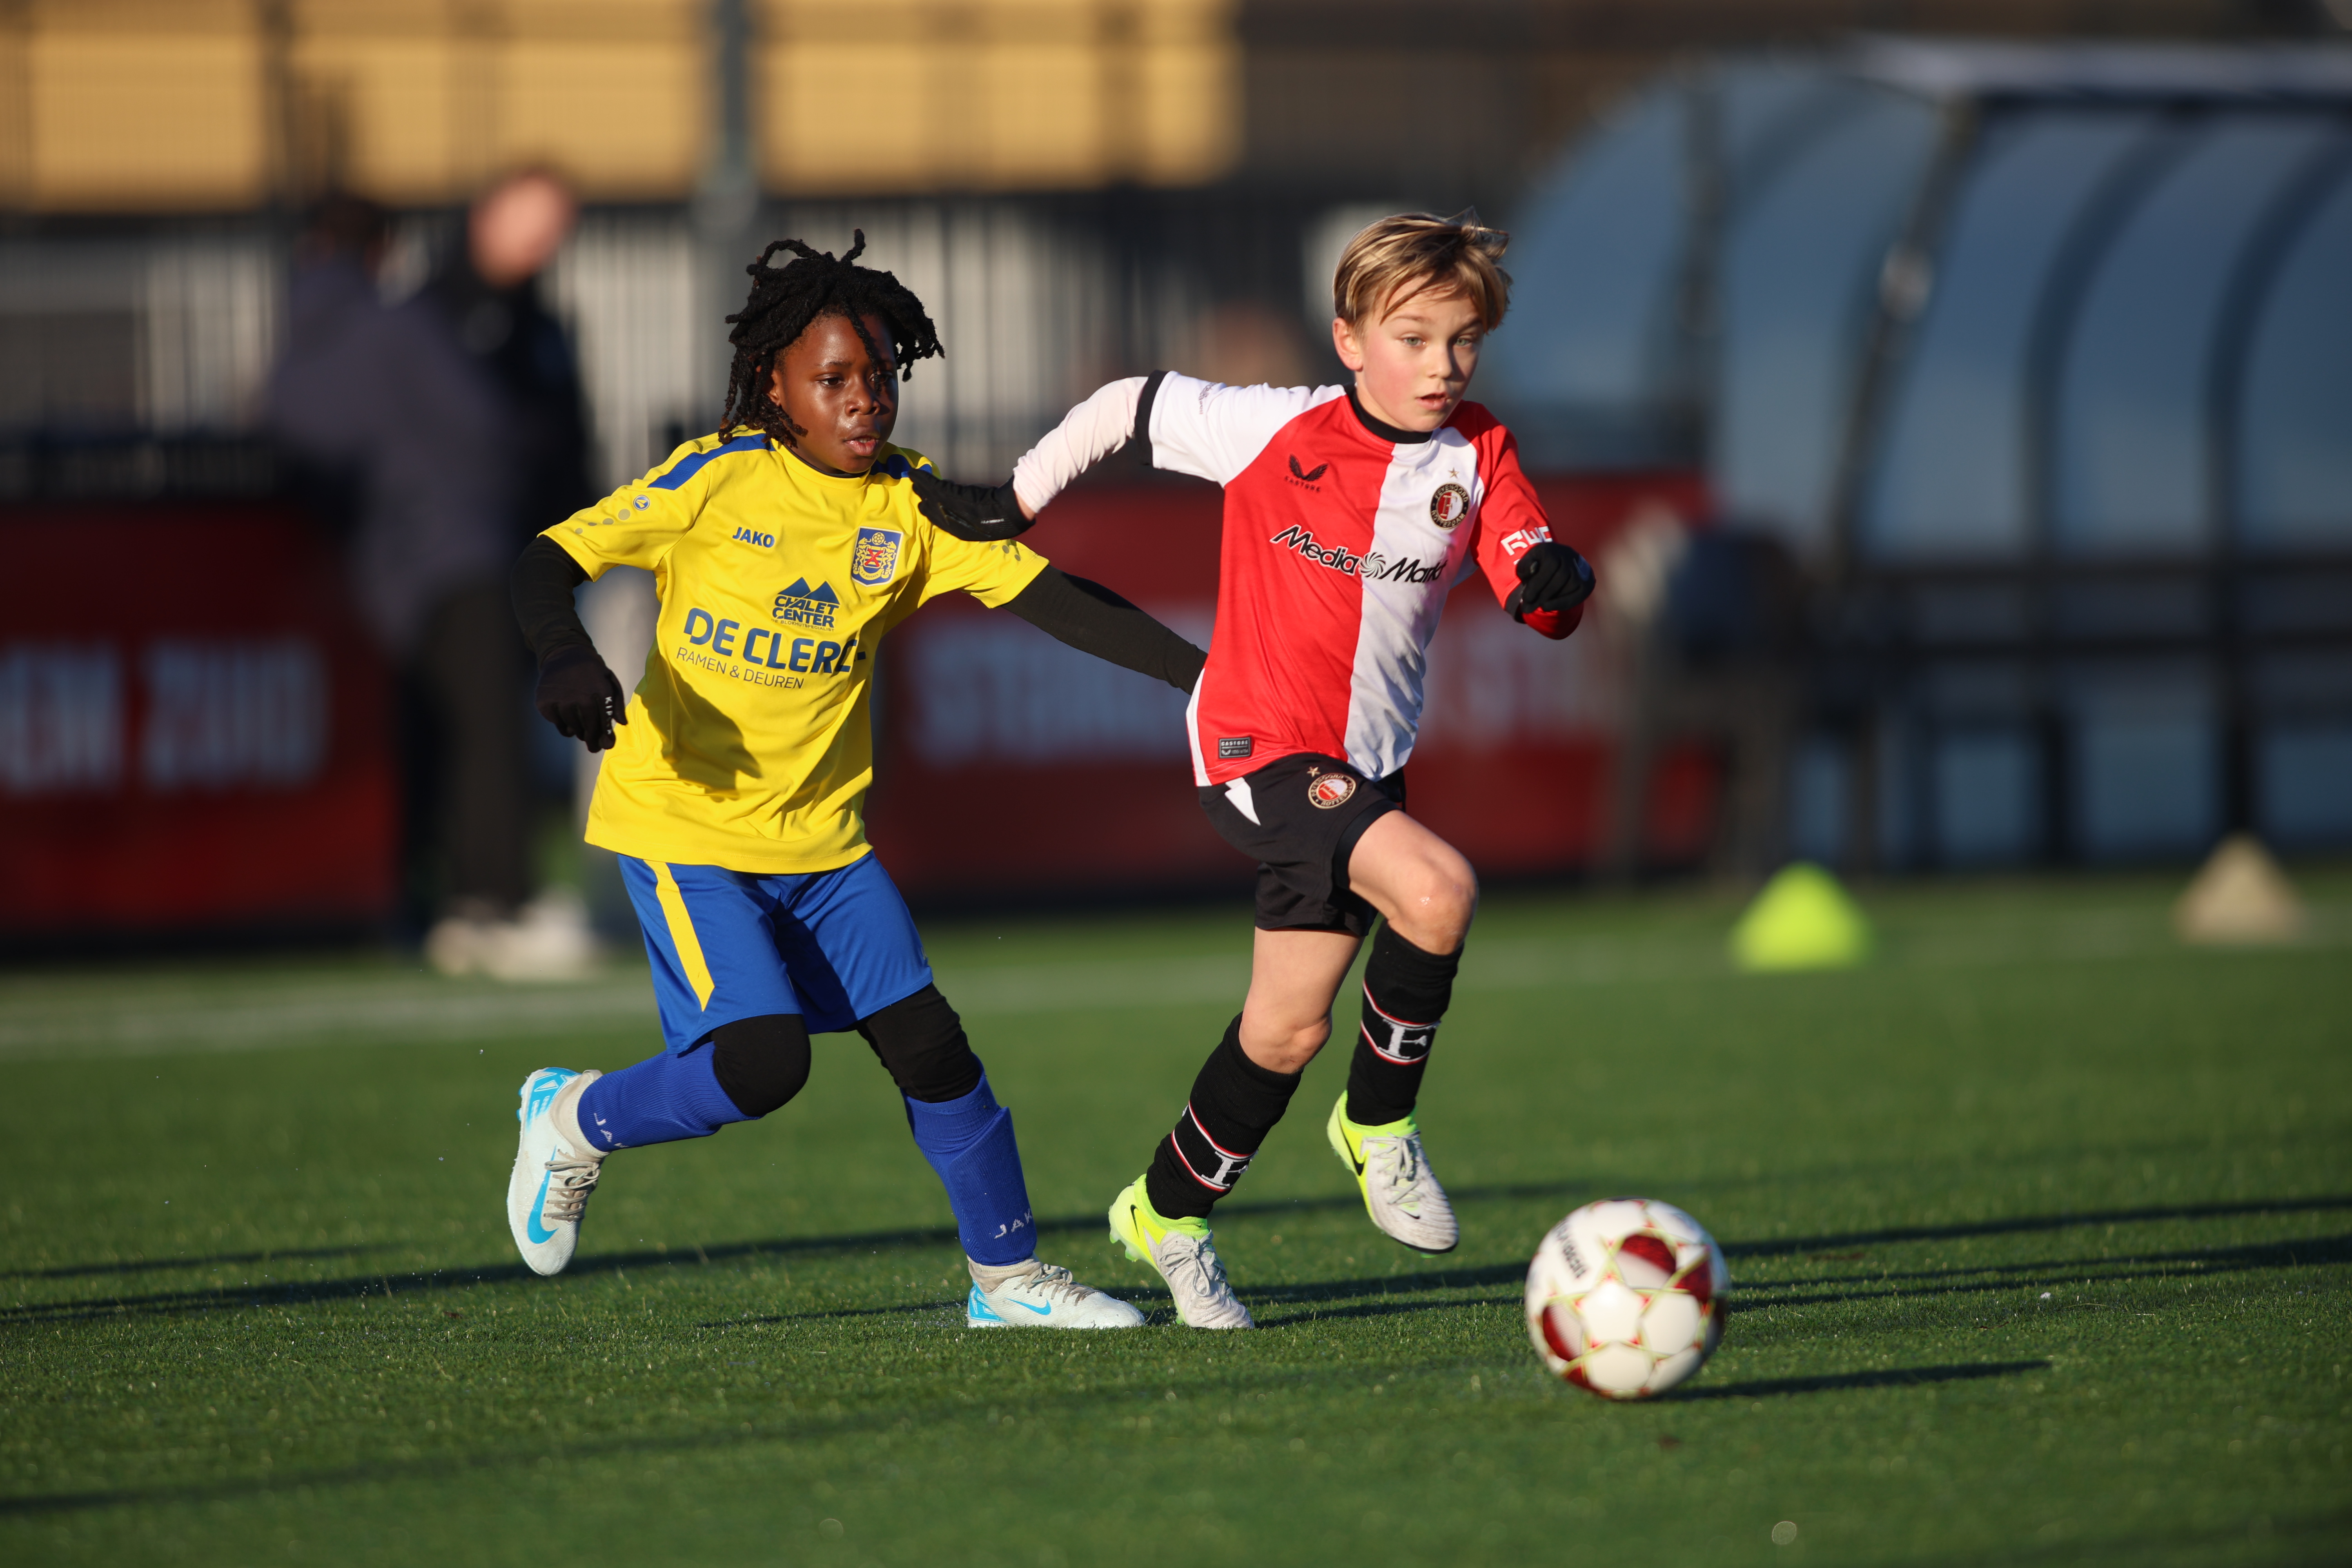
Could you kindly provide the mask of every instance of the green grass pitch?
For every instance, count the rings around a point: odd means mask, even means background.
[[[887,1079],[855,1037],[824,1037],[804,1096],[767,1122],[614,1160],[569,1276],[523,1276],[502,1220],[516,1084],[535,1065],[625,1066],[654,1040],[641,970],[563,991],[442,983],[385,961],[245,962],[0,977],[0,1563],[741,1564],[1668,1563],[2228,1563],[2351,1562],[2352,879],[2311,873],[2312,937],[2282,950],[2185,951],[2167,934],[2168,884],[2146,880],[1892,887],[1869,895],[1883,956],[1855,973],[1743,978],[1720,956],[1732,907],[1709,898],[1494,897],[1483,915],[1423,1104],[1432,1155],[1463,1213],[1465,1244],[1444,1259],[1411,1255],[1374,1234],[1320,1131],[1346,1054],[1328,1051],[1218,1226],[1221,1247],[1262,1329],[1216,1337],[1172,1327],[1156,1279],[1110,1251],[1102,1209],[1139,1168],[1237,1000],[1248,936],[1243,910],[935,925],[933,956],[1022,1131],[1045,1254],[1144,1304],[1155,1325],[1125,1336],[965,1331],[959,1249]],[[1685,1205],[1726,1245],[1736,1279],[1725,1346],[1698,1379],[1660,1402],[1614,1406],[1545,1381],[1524,1337],[1519,1283],[1533,1244],[1571,1205],[1633,1192]]]

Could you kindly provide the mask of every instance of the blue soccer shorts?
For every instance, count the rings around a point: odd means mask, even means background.
[[[739,1019],[783,1014],[801,1015],[811,1034],[840,1031],[930,984],[933,975],[905,900],[871,853],[847,866],[815,874],[764,875],[620,857],[623,878],[645,933],[667,1049],[681,1054],[706,1041],[716,1028]]]

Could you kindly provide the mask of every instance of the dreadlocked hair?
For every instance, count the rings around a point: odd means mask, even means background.
[[[840,259],[791,237],[772,242],[745,270],[753,281],[743,310],[727,317],[734,350],[721,427],[756,429],[791,446],[802,433],[770,395],[775,359],[823,315],[845,317],[870,355],[879,362],[884,356],[867,331],[864,317],[875,314],[887,324],[902,380],[910,378],[914,361],[944,354],[934,326],[919,299],[890,273],[855,265],[866,247],[862,229],[854,231],[854,245]],[[781,249],[793,258],[772,268],[768,262]]]

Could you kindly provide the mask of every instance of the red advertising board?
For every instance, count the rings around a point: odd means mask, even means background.
[[[14,507],[0,514],[0,933],[20,937],[92,931],[361,922],[386,913],[394,899],[397,809],[384,675],[350,613],[341,574],[313,530],[289,511],[250,505]]]
[[[10,571],[0,576],[0,937],[371,921],[390,910],[396,892],[397,807],[384,671],[353,619],[335,560],[301,518],[274,507],[15,507],[0,513]],[[1066,648],[1016,619],[951,595],[895,631],[882,656],[878,784],[868,809],[873,837],[894,876],[917,898],[975,900],[1247,886],[1249,866],[1208,828],[1191,784],[1179,693]],[[1494,876],[1572,870],[1593,863],[1604,826],[1619,691],[1602,607],[1572,639],[1553,644],[1508,621],[1477,579],[1459,588],[1433,646],[1421,742],[1407,769],[1413,810]],[[1205,646],[1214,616],[1221,497],[1211,486],[1081,485],[1050,509],[1028,538],[1066,570],[1108,584]],[[1696,480],[1673,474],[1539,480],[1557,533],[1592,555],[1645,505],[1703,516]],[[1712,768],[1703,754],[1666,757],[1649,805],[1651,849],[1670,858],[1705,845],[1713,811]]]
[[[883,653],[880,754],[868,827],[887,867],[911,895],[980,900],[1001,894],[1105,893],[1248,885],[1249,865],[1209,828],[1192,785],[1180,693],[1067,649],[1023,623],[956,595],[931,605],[894,633]],[[1618,683],[1594,618],[1565,643],[1546,640],[1504,616],[1482,578],[1456,590],[1432,647],[1422,738],[1406,770],[1412,810],[1492,876],[1570,871],[1594,862],[1606,820]],[[1222,495],[1211,485],[1172,483],[1078,486],[1044,513],[1026,540],[1065,570],[1108,584],[1205,647],[1215,610]],[[1581,477],[1537,482],[1557,535],[1594,557],[1643,507],[1664,506],[1686,520],[1704,515],[1697,479],[1675,474]],[[1669,754],[1653,784],[1649,837],[1667,856],[1704,844],[1713,808],[1712,772],[1702,755]]]

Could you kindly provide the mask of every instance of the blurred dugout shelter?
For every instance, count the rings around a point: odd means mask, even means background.
[[[1705,473],[1712,514],[1751,548],[1801,563],[1811,585],[1807,635],[1773,632],[1768,587],[1698,620],[1755,655],[1727,668],[1674,652],[1694,628],[1663,626],[1652,708],[1786,706],[1798,734],[1790,825],[1800,851],[1859,865],[1963,866],[2190,857],[2235,827],[2302,849],[2352,844],[2352,51],[2339,47],[2033,47],[1875,39],[1827,54],[1726,58],[1668,76],[1627,104],[1520,208],[1512,258],[1524,300],[1486,374],[1536,461],[1549,468],[1685,467]],[[1702,599],[1727,541],[1665,532],[1625,562]],[[1758,694],[1751,678],[1776,650],[1789,662],[1786,689]]]
[[[1899,860],[1963,860],[2068,845],[2029,802],[2024,836],[1936,838],[1913,825],[2033,766],[2057,699],[1927,732],[1947,698],[2061,665],[2014,660],[1915,658],[1938,605],[2052,602],[1979,568],[1913,578],[1820,540],[1878,536],[1750,475],[1808,463],[1847,403],[1878,407],[1900,381],[1907,318],[1874,315],[1874,279],[1937,310],[1935,229],[1912,223],[1989,148],[2015,93],[1918,79],[1848,57],[1673,67],[1690,51],[1889,22],[1867,1],[1465,1],[1443,12],[1375,0],[926,0],[846,6],[791,0],[19,0],[0,6],[0,503],[14,568],[0,584],[0,929],[364,924],[389,899],[392,805],[380,675],[350,633],[325,547],[282,501],[273,456],[252,437],[256,394],[276,353],[294,216],[320,191],[352,187],[404,213],[383,292],[414,289],[487,178],[535,160],[563,169],[590,205],[549,282],[578,332],[603,483],[634,478],[715,416],[743,259],[782,233],[838,250],[854,227],[929,304],[950,352],[909,384],[898,437],[965,476],[992,475],[1100,380],[1167,363],[1232,381],[1330,379],[1327,279],[1341,242],[1377,212],[1477,205],[1517,229],[1518,306],[1478,393],[1522,427],[1563,533],[1601,553],[1632,520],[1769,520],[1878,644],[1809,730],[1887,761],[1855,770],[1818,742],[1799,758],[1801,841],[1853,815]],[[1242,868],[1199,822],[1168,695],[1046,644],[1025,627],[943,603],[898,634],[887,673],[876,837],[910,891],[943,898],[1237,882]],[[1716,847],[1723,686],[1655,683],[1623,626],[1548,646],[1465,599],[1440,634],[1414,800],[1493,872],[1546,872],[1596,865],[1614,826],[1618,863],[1692,863]],[[1213,582],[1214,493],[1129,468],[1074,493],[1039,525],[1039,545],[1205,637]],[[2211,38],[2335,30],[2316,0],[2154,0],[2106,23]],[[1743,357],[1748,218],[1801,184],[1817,204],[1780,225],[1775,277],[1802,275],[1765,358]],[[2061,0],[1914,4],[1895,25],[2045,36],[2102,21]],[[625,680],[650,635],[644,583],[599,584],[588,613]],[[1691,614],[1666,527],[1629,534],[1667,620]],[[2155,691],[2208,691],[2205,641],[2163,643]],[[2261,91],[2242,108],[2334,124],[2325,90]],[[1749,789],[1735,858],[1762,854],[1779,797]],[[1627,106],[1555,171],[1562,142],[1619,99]],[[1827,183],[1744,184],[1829,157]],[[1543,803],[1540,833],[1512,829],[1503,800]],[[2209,692],[2129,734],[2172,735]],[[1647,760],[1629,773],[1616,741],[1631,722]],[[2326,728],[2284,743],[2326,763]],[[2099,111],[2195,117],[2118,99]],[[1797,713],[1794,676],[1762,691]]]

